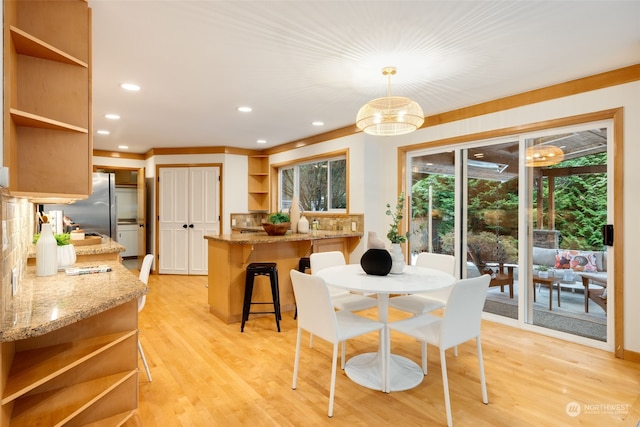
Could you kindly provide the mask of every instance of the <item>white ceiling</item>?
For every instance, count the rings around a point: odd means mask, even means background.
[[[263,149],[351,125],[359,108],[370,99],[386,95],[387,82],[380,69],[388,65],[399,69],[391,84],[392,94],[414,98],[422,107],[426,116],[622,67],[640,62],[640,1],[297,1],[193,1],[89,0],[93,13],[93,96],[94,130],[108,129],[111,135],[94,135],[94,149],[119,151],[120,143],[129,146],[129,152],[142,153],[152,148],[218,146]],[[142,86],[141,92],[129,93],[119,88],[121,82],[135,82]],[[253,107],[253,113],[241,114],[235,109],[243,104]],[[122,115],[117,123],[103,118],[106,112]],[[325,122],[323,127],[313,127],[310,122],[318,120]],[[267,144],[257,144],[256,139],[267,139]]]

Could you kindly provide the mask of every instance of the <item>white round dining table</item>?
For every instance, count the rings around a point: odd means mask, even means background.
[[[379,320],[388,325],[389,294],[404,294],[421,293],[439,290],[453,285],[455,281],[454,276],[435,269],[406,265],[402,274],[389,274],[385,276],[367,275],[359,264],[348,264],[348,265],[329,267],[321,270],[314,274],[324,279],[329,285],[357,292],[377,294]],[[390,353],[389,331],[387,326],[381,334],[378,352],[360,354],[349,359],[345,365],[345,371],[348,377],[360,385],[385,392],[400,391],[410,389],[421,383],[424,377],[424,373],[418,364],[405,357]]]

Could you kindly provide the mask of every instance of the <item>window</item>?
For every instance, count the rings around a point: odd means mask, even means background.
[[[346,212],[347,206],[346,175],[346,156],[339,156],[330,158],[305,162],[284,166],[279,169],[280,196],[279,201],[279,210],[289,209],[292,199],[295,195],[305,211],[324,212]]]

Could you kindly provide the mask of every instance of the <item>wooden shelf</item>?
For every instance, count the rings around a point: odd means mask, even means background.
[[[11,117],[16,126],[32,127],[37,128],[55,130],[70,131],[87,134],[88,130],[87,129],[40,116],[11,108],[10,113]]]
[[[96,337],[89,339],[65,343],[45,348],[41,348],[17,353],[8,378],[1,403],[4,405],[23,395],[50,380],[84,362],[94,356],[120,343],[129,337],[136,335],[135,331]]]
[[[248,211],[269,211],[269,157],[265,155],[248,156]]]
[[[0,361],[3,368],[2,383],[4,387],[1,404],[3,416],[0,420],[0,427],[11,426],[56,425],[122,425],[138,407],[138,380],[137,325],[138,301],[135,299],[45,334],[12,342],[1,343]]]
[[[60,389],[53,390],[29,396],[17,401],[14,407],[11,427],[30,427],[36,425],[62,425],[70,421],[77,415],[106,395],[112,390],[136,374],[136,371],[129,371],[99,378]],[[60,409],[54,413],[50,412],[53,407]]]
[[[90,196],[92,189],[92,173],[91,50],[91,11],[86,0],[62,1],[3,1],[4,12],[3,69],[5,78],[4,91],[4,164],[9,170],[9,190],[12,196],[43,199],[54,196],[69,201]],[[34,178],[33,171],[40,175]]]
[[[10,26],[10,31],[15,47],[17,53],[45,59],[88,68],[88,64],[78,59],[19,29],[13,26]]]

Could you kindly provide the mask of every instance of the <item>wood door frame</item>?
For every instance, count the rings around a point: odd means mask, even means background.
[[[544,130],[607,120],[612,120],[613,131],[614,157],[608,161],[614,166],[612,175],[613,182],[613,222],[615,226],[613,282],[614,280],[614,338],[613,345],[615,357],[640,362],[640,354],[625,350],[624,345],[624,250],[624,164],[623,160],[624,146],[624,107],[618,107],[589,113],[537,122],[453,137],[411,145],[397,147],[398,194],[411,188],[407,176],[407,161],[408,153],[428,148],[449,146],[454,147],[459,144]],[[402,224],[402,228],[406,230],[406,224]]]
[[[175,164],[171,163],[169,164],[156,164],[155,177],[155,203],[154,210],[155,214],[154,223],[155,230],[153,243],[155,250],[156,260],[158,263],[158,273],[159,271],[159,221],[159,183],[160,169],[165,168],[181,168],[204,167],[218,167],[220,171],[218,187],[220,207],[220,233],[222,233],[224,216],[223,203],[224,199],[223,194],[223,163],[195,163]]]

